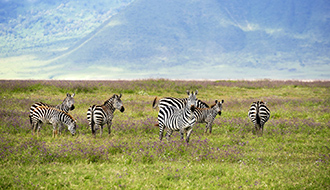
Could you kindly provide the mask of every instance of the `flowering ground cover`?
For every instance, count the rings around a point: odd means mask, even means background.
[[[330,189],[329,167],[330,149],[330,82],[324,81],[305,82],[299,81],[173,81],[161,79],[155,80],[122,81],[0,81],[0,189],[27,189],[88,189],[92,188],[103,189],[237,189],[250,189],[286,189],[290,188],[301,189]],[[159,141],[159,129],[154,126],[157,122],[157,109],[152,109],[152,102],[155,97],[186,97],[186,90],[195,90],[199,91],[198,98],[211,105],[215,99],[225,99],[222,115],[217,117],[213,125],[212,134],[204,134],[205,124],[196,124],[189,143],[180,140],[180,135],[175,131],[169,140]],[[75,109],[69,113],[77,120],[79,135],[72,137],[68,131],[56,138],[52,138],[52,127],[44,124],[39,138],[32,134],[28,117],[30,105],[39,101],[55,105],[61,103],[67,93],[75,93]],[[86,121],[86,113],[89,106],[95,104],[101,104],[115,93],[121,93],[126,112],[115,111],[111,135],[107,136],[107,126],[101,138],[98,132],[94,139]],[[266,101],[271,113],[270,119],[265,125],[263,136],[259,137],[254,135],[253,126],[246,115],[252,102],[257,100]]]

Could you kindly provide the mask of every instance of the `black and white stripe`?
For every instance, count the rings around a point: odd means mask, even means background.
[[[58,127],[60,131],[62,126],[62,125],[66,125],[73,136],[76,132],[76,122],[74,118],[69,114],[65,112],[55,108],[44,106],[40,106],[36,108],[35,108],[31,117],[32,130],[37,131],[37,136],[39,136],[39,133],[41,128],[43,124],[48,123],[52,124],[53,128],[53,136],[54,138],[56,134],[57,136],[57,129]]]
[[[180,131],[182,141],[184,137],[184,133],[186,133],[186,142],[189,142],[189,139],[194,125],[196,121],[193,112],[195,108],[197,103],[197,99],[196,96],[198,92],[191,92],[187,91],[188,96],[186,105],[181,109],[173,106],[164,107],[166,106],[161,107],[164,112],[164,114],[162,115],[158,114],[158,123],[160,130],[160,140],[162,140],[163,135],[163,131],[166,127],[167,129],[166,137],[169,141],[169,138],[173,132],[174,131]]]
[[[194,116],[196,117],[196,122],[199,123],[206,123],[205,134],[209,128],[209,133],[213,132],[212,131],[212,125],[215,118],[218,114],[221,115],[222,109],[222,105],[224,102],[224,100],[221,101],[215,100],[215,104],[210,107],[212,108],[196,108],[194,112]]]
[[[263,133],[263,129],[264,125],[268,120],[270,117],[270,110],[267,108],[266,103],[267,102],[260,101],[256,101],[258,102],[253,102],[249,110],[248,115],[251,121],[254,123],[256,131],[258,134],[261,130],[261,134]]]
[[[32,116],[35,109],[40,106],[52,107],[65,112],[67,113],[75,108],[74,103],[75,103],[74,100],[75,93],[74,92],[71,96],[68,92],[66,96],[66,97],[61,104],[55,105],[57,106],[47,104],[42,102],[38,102],[33,104],[30,108],[30,116],[29,114],[30,119],[30,123],[32,124],[31,117]]]
[[[162,127],[162,123],[160,126],[159,124],[160,120],[161,122],[163,121],[166,116],[167,118],[170,113],[168,113],[168,109],[169,107],[173,107],[179,109],[179,110],[184,108],[185,107],[186,107],[188,100],[188,98],[181,98],[167,97],[161,98],[158,102],[156,97],[153,102],[153,108],[156,109],[158,105],[159,109],[158,116],[158,124],[160,128],[160,133],[159,131],[160,136],[160,140],[162,140],[164,127]],[[201,108],[209,108],[209,107],[206,103],[202,101],[197,99],[196,103],[196,107]],[[196,96],[198,92],[196,89]],[[189,92],[188,90],[187,93]]]
[[[157,106],[161,109],[163,107],[167,107],[171,106],[175,107],[179,109],[183,109],[186,105],[188,100],[188,98],[181,98],[167,97],[161,98],[158,102],[156,97],[153,102],[153,108],[156,109],[157,107]],[[204,102],[198,99],[197,98],[196,107],[201,108],[209,108],[209,106]],[[196,92],[198,92],[197,90]]]
[[[122,94],[118,95],[114,94],[111,98],[106,101],[105,101],[103,105],[96,105],[90,106],[90,107],[87,112],[87,120],[89,121],[89,125],[92,131],[92,133],[95,137],[95,132],[101,127],[100,134],[102,137],[103,129],[103,125],[107,123],[108,129],[108,133],[110,136],[112,121],[114,116],[114,112],[116,109],[121,110],[119,111],[124,112],[125,109],[121,100]]]

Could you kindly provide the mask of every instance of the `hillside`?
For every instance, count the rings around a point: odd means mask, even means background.
[[[137,0],[121,4],[123,8],[115,14],[99,14],[102,19],[98,19],[99,23],[80,32],[68,31],[54,43],[54,48],[50,48],[42,42],[34,42],[42,47],[47,47],[47,51],[52,50],[50,54],[44,52],[38,60],[47,60],[33,71],[33,76],[37,75],[46,78],[89,79],[150,78],[205,79],[228,79],[264,78],[287,79],[328,79],[330,75],[329,57],[330,29],[330,4],[326,1],[319,0],[315,1],[309,0],[302,2],[297,0],[261,1],[255,0],[251,1],[199,0],[195,1],[185,0],[162,0],[156,1]],[[94,19],[89,19],[85,27],[92,25]],[[63,26],[76,26],[76,22],[71,25],[65,22]],[[103,13],[107,10],[107,6],[103,6]],[[77,18],[77,22],[81,22],[82,18]],[[85,26],[85,22],[82,24],[77,26]]]
[[[321,70],[328,69],[329,35],[329,22],[326,18],[330,16],[327,10],[329,3],[323,2],[305,1],[302,5],[301,1],[277,1],[276,3],[269,1],[262,3],[258,1],[247,2],[241,1],[222,1],[206,0],[200,1],[176,0],[156,1],[136,0],[123,11],[108,20],[107,23],[82,44],[74,46],[68,54],[53,64],[63,63],[73,70],[80,68],[79,72],[83,72],[86,67],[86,75],[92,76],[99,72],[97,68],[109,72],[102,76],[114,77],[130,75],[138,79],[140,72],[142,76],[171,78],[175,76],[181,78],[265,78],[269,77],[286,78],[303,78],[317,75],[318,78],[323,78],[318,70],[310,70],[317,65]]]
[[[94,1],[80,0],[59,0],[55,1],[49,0],[12,0],[10,1],[0,0],[0,41],[5,42],[0,44],[0,57],[4,57],[23,54],[41,52],[43,53],[63,51],[100,26],[103,22],[119,12],[129,4],[132,0],[109,1],[103,0]]]

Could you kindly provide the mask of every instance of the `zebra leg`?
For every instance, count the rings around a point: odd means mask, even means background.
[[[181,128],[180,127],[179,133],[180,131],[180,139],[183,140],[184,140],[185,129]]]
[[[159,122],[159,137],[160,141],[162,141],[164,129],[165,128],[163,124]],[[166,134],[167,134],[167,133],[166,132]]]
[[[256,130],[256,135],[259,136],[260,136],[261,126],[260,124],[256,124],[256,128],[255,126]]]
[[[257,125],[256,123],[254,128],[255,130],[254,131],[255,133],[253,134],[257,135],[258,129]]]
[[[57,133],[56,128],[57,128],[57,124],[55,122],[53,125],[53,138],[55,138],[55,134]]]
[[[207,133],[208,127],[208,125],[206,124],[204,133]]]
[[[208,123],[209,127],[208,125],[210,135],[212,132],[212,127],[213,121]]]
[[[32,126],[32,134],[35,134],[36,132],[37,127],[37,123],[33,123]]]
[[[212,132],[212,126],[214,121],[214,117],[213,119],[210,119],[212,120],[208,122],[209,133],[211,134]]]
[[[100,130],[100,137],[102,137],[103,131],[103,125],[101,125]]]
[[[191,128],[193,127],[190,127],[187,132],[186,141],[188,143],[189,143],[189,139],[193,129]]]
[[[96,127],[94,123],[92,123],[91,127],[92,135],[94,135],[95,138],[96,129],[94,128]]]
[[[38,120],[35,124],[34,122],[33,129],[33,131],[36,133],[39,126],[39,124],[41,124]]]
[[[111,129],[112,121],[110,121],[107,123],[108,131],[108,135],[112,134],[111,133]]]
[[[173,133],[173,129],[172,131],[169,127],[167,131],[167,132],[165,136],[166,136],[167,141],[169,141],[169,139],[172,133]]]
[[[38,122],[36,126],[37,133],[37,137],[39,137],[40,130],[43,124],[44,123]]]
[[[58,134],[61,135],[62,133],[63,128],[64,129],[63,123],[60,123],[58,127]]]

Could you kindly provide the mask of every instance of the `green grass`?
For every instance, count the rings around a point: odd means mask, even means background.
[[[0,189],[7,189],[171,189],[330,189],[329,167],[330,149],[329,145],[330,135],[330,117],[329,113],[330,101],[330,82],[270,81],[266,80],[253,82],[245,81],[171,81],[163,80],[116,81],[0,81]],[[216,99],[225,99],[222,115],[217,117],[213,125],[212,134],[204,134],[204,124],[196,124],[189,145],[181,141],[178,133],[174,132],[169,142],[159,142],[158,128],[154,126],[157,120],[157,110],[152,109],[151,105],[154,98],[167,96],[184,97],[187,89],[192,90],[199,89],[198,98],[210,104]],[[72,137],[67,131],[61,136],[52,139],[51,126],[47,125],[41,129],[41,138],[31,134],[28,118],[29,107],[35,102],[40,101],[52,104],[58,104],[64,99],[67,92],[71,93],[76,92],[75,101],[75,109],[71,113],[78,121],[79,136]],[[87,129],[86,112],[91,104],[101,104],[115,93],[121,93],[125,109],[124,114],[116,110],[111,135],[108,137],[106,126],[102,138],[97,134],[96,138],[92,138],[91,131]],[[266,101],[271,113],[271,118],[265,125],[263,137],[254,136],[253,125],[246,116],[251,102],[259,99]]]

